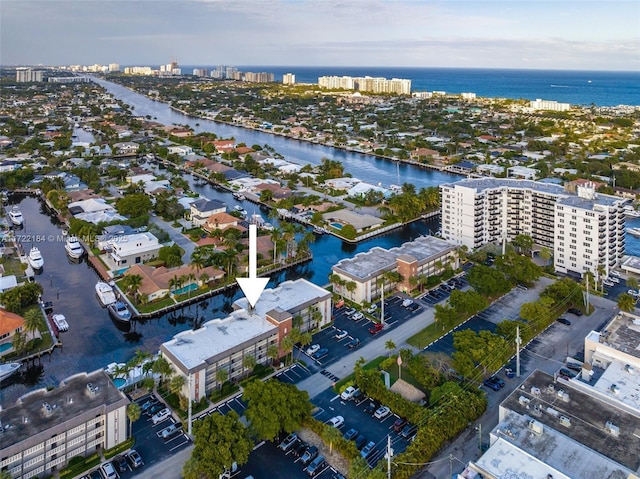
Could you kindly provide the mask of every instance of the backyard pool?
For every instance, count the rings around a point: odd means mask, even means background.
[[[343,226],[342,225],[341,223],[333,222],[329,223],[329,225],[335,229],[340,230],[341,230]]]
[[[12,348],[12,344],[13,343],[10,342],[6,343],[0,344],[0,353],[2,353],[7,351]]]
[[[119,389],[121,389],[126,385],[127,381],[126,379],[122,378],[114,378],[113,381],[114,385]]]

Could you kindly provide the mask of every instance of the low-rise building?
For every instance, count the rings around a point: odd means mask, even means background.
[[[16,333],[21,333],[24,331],[25,321],[23,317],[17,314],[8,311],[0,307],[0,345],[7,345],[12,346],[12,339]],[[1,347],[0,350],[5,351]]]
[[[206,198],[202,198],[191,203],[190,204],[190,218],[193,226],[203,226],[211,216],[220,213],[226,212],[227,205],[223,202],[215,199],[213,201]]]
[[[246,367],[245,357],[249,356],[255,364],[267,364],[287,353],[281,347],[282,340],[291,333],[294,322],[300,321],[300,329],[304,331],[322,326],[331,321],[331,293],[303,279],[281,283],[277,288],[264,290],[254,309],[242,309],[249,306],[245,298],[234,302],[235,310],[227,318],[209,320],[200,329],[181,332],[160,346],[160,352],[169,362],[175,372],[185,378],[182,395],[197,401],[220,386],[222,376],[228,380],[236,380],[251,372]],[[219,374],[220,369],[226,372]]]
[[[107,251],[111,261],[118,267],[127,267],[157,258],[161,246],[157,238],[151,232],[144,232],[130,235],[116,237],[106,241],[108,247]]]
[[[359,253],[354,258],[344,259],[332,267],[332,272],[339,279],[339,283],[333,282],[334,291],[357,303],[372,302],[380,298],[382,287],[379,283],[385,273],[394,271],[401,275],[402,280],[395,285],[384,279],[385,292],[397,289],[407,291],[411,290],[410,282],[412,277],[417,277],[421,275],[432,276],[440,273],[448,266],[456,270],[458,266],[458,257],[456,245],[432,236],[425,236],[388,250],[377,246],[367,252]],[[348,283],[355,283],[355,288],[349,287]]]
[[[65,466],[74,457],[90,455],[98,451],[115,447],[125,441],[128,437],[126,408],[130,401],[123,393],[116,388],[107,374],[102,369],[91,373],[81,373],[70,377],[61,382],[58,388],[51,389],[43,388],[24,395],[13,406],[3,407],[0,411],[0,469],[8,471],[14,479],[28,479],[36,476],[43,477],[54,474]]]
[[[221,212],[212,215],[201,225],[203,230],[211,233],[217,230],[224,230],[231,227],[236,228],[241,228],[244,232],[245,228],[241,227],[238,227],[238,218],[229,214],[225,212]]]

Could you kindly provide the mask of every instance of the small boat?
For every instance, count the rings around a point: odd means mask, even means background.
[[[129,322],[131,319],[131,312],[125,303],[121,301],[117,301],[107,306],[108,312],[112,319],[123,322]]]
[[[60,332],[64,332],[68,331],[69,327],[68,323],[66,320],[65,316],[61,314],[55,314],[51,316],[54,323]]]
[[[84,254],[84,250],[77,237],[75,236],[68,236],[65,243],[65,248],[67,255],[71,258],[76,259],[80,258]]]
[[[95,287],[96,293],[98,297],[99,301],[103,307],[107,307],[107,306],[116,302],[116,296],[113,287],[108,284],[104,282],[98,282]]]
[[[13,206],[9,212],[9,218],[13,225],[18,226],[19,226],[23,225],[24,219],[21,211],[18,206]]]
[[[244,195],[240,193],[236,192],[232,194],[233,198],[239,201],[243,201],[246,199]]]
[[[17,363],[13,362],[15,363],[8,363],[0,364],[0,381],[12,375],[20,369],[21,365],[21,363]]]
[[[636,237],[640,237],[640,228],[638,227],[629,227],[631,228],[626,228],[626,232]]]
[[[28,257],[28,262],[34,270],[38,270],[42,269],[44,265],[44,261],[39,249],[37,247],[33,246],[30,251]]]
[[[326,233],[326,231],[324,228],[315,226],[313,229],[313,233],[317,235],[322,235]]]
[[[234,210],[239,212],[244,211],[243,207],[239,205],[235,205],[234,208]]]

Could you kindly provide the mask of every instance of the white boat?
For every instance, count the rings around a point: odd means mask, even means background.
[[[113,287],[108,284],[104,282],[98,282],[95,287],[96,293],[98,297],[99,301],[103,307],[105,307],[116,302],[116,296]]]
[[[21,210],[17,207],[19,206],[13,206],[9,212],[9,218],[12,223],[16,226],[20,226],[23,225],[24,219]]]
[[[626,232],[636,237],[640,237],[640,228],[636,227],[629,227],[631,228],[626,228]]]
[[[39,249],[37,247],[33,246],[30,251],[28,257],[28,261],[30,265],[34,270],[38,270],[42,269],[44,265],[44,261]]]
[[[53,314],[52,319],[54,323],[60,332],[64,332],[68,331],[69,327],[68,323],[66,320],[65,316],[61,314]]]
[[[244,195],[240,193],[236,192],[232,194],[233,198],[239,201],[243,201],[246,199]]]
[[[68,236],[65,243],[65,248],[67,255],[71,258],[76,259],[80,258],[84,254],[84,250],[77,237],[75,236]]]
[[[239,205],[235,205],[234,208],[234,210],[239,212],[244,211],[243,207]]]
[[[628,205],[624,207],[624,212],[625,216],[633,218],[640,218],[640,211],[636,210],[633,206],[629,205]]]
[[[13,362],[15,363],[6,363],[0,364],[0,381],[10,376],[19,370],[21,366],[21,363],[17,363]]]
[[[117,301],[114,303],[110,304],[107,308],[110,316],[115,320],[123,322],[129,322],[131,319],[131,312],[125,303],[121,301]]]
[[[326,233],[328,231],[323,228],[317,226],[313,228],[313,233],[318,235],[322,235]]]

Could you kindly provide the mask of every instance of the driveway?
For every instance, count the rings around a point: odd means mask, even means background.
[[[178,229],[174,228],[171,223],[164,220],[160,217],[152,215],[150,217],[150,222],[153,223],[161,229],[165,231],[169,234],[171,240],[185,251],[182,257],[183,263],[189,264],[191,260],[191,256],[196,246],[193,242]],[[190,224],[185,220],[178,220],[183,226],[190,227]]]

